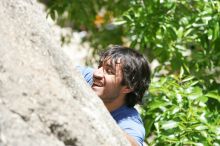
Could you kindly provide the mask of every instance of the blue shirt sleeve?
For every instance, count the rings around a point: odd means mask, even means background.
[[[133,137],[139,145],[139,146],[143,146],[143,144],[145,136],[145,129],[141,118],[139,114],[135,108],[130,108],[124,105],[124,106],[121,107],[117,109],[116,110],[111,112],[112,117],[113,117],[121,129],[129,135]]]
[[[119,127],[125,132],[129,135],[133,137],[137,142],[139,146],[143,146],[144,139],[145,135],[145,130],[143,126],[142,121],[139,121],[139,118],[135,117],[131,117],[124,119],[118,122]]]
[[[89,67],[85,67],[77,66],[76,68],[80,71],[87,83],[91,86],[92,86],[93,80],[93,75],[94,69]]]

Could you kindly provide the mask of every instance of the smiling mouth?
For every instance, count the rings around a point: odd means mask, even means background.
[[[93,82],[92,87],[97,86],[98,87],[102,87],[104,85],[102,83],[98,82]]]

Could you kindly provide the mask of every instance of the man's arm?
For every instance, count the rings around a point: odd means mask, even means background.
[[[125,131],[124,133],[128,141],[130,142],[131,146],[139,146],[135,139],[131,136],[126,133]]]
[[[93,80],[93,75],[94,69],[89,67],[76,66],[76,70],[77,68],[81,73],[84,78],[89,85],[92,86]]]
[[[142,120],[141,120],[140,116],[129,116],[126,118],[124,118],[118,121],[117,123],[122,130],[126,133],[125,135],[126,137],[132,145],[133,146],[143,146],[144,139],[145,135],[145,131]]]

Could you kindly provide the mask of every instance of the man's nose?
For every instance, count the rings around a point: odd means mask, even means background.
[[[101,68],[96,69],[93,74],[93,77],[97,79],[102,79],[104,76],[103,67],[99,67]]]

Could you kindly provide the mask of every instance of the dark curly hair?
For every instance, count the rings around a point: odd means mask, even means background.
[[[148,88],[150,83],[150,68],[148,62],[144,56],[133,49],[116,45],[118,46],[113,46],[108,48],[108,50],[101,54],[101,59],[100,57],[99,65],[102,65],[105,60],[110,59],[111,59],[112,64],[116,64],[118,59],[120,58],[122,66],[122,70],[123,78],[121,84],[122,85],[126,85],[132,89],[133,89],[133,91],[127,94],[125,100],[125,102],[128,107],[132,107],[136,104],[142,102],[142,98],[145,92]]]

